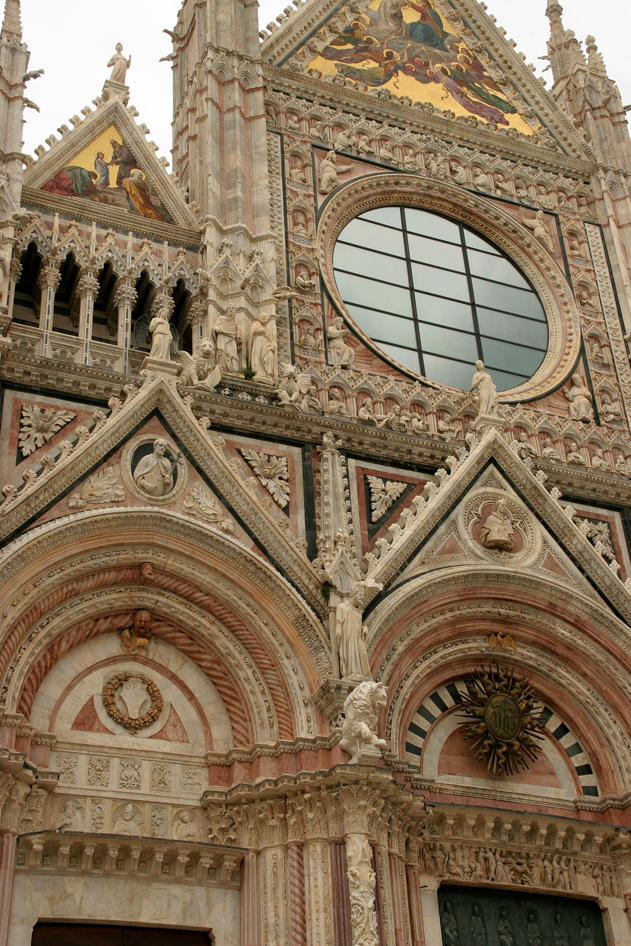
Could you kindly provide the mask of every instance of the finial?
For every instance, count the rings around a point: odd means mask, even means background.
[[[5,7],[4,18],[2,26],[2,34],[12,34],[22,40],[22,34],[20,0],[5,0]]]
[[[563,12],[563,8],[557,0],[548,0],[547,4],[546,15],[548,17],[557,16],[561,16]]]

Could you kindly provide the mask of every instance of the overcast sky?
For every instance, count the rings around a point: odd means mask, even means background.
[[[126,55],[132,54],[132,66],[127,77],[131,90],[131,101],[140,112],[139,121],[150,127],[151,137],[160,147],[160,154],[169,154],[171,139],[172,96],[170,63],[158,60],[172,51],[170,38],[161,31],[174,25],[181,0],[130,0],[122,5],[99,4],[89,0],[22,0],[24,37],[31,51],[30,69],[45,68],[45,76],[28,84],[27,96],[39,105],[41,113],[26,109],[25,150],[30,152],[98,95],[109,72],[106,66],[117,42],[123,42]],[[627,44],[631,29],[631,5],[618,0],[564,0],[564,22],[582,41],[590,33],[594,34],[610,74],[619,84],[625,105],[631,103],[631,77],[628,60]],[[545,14],[546,0],[488,0],[488,10],[517,42],[517,49],[540,69],[546,65],[537,58],[545,53],[549,26]],[[263,28],[289,1],[261,0],[259,19]]]

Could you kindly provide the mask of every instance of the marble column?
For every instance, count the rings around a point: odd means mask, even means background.
[[[18,832],[12,829],[0,829],[0,946],[9,946],[9,930],[15,873]]]
[[[332,891],[328,840],[309,840],[304,842],[305,892],[307,928],[307,946],[333,946],[332,921]]]
[[[424,938],[427,944],[442,943],[442,935],[440,921],[440,915],[438,901],[438,889],[440,882],[436,877],[423,875],[420,881],[421,909],[423,922]]]
[[[117,344],[122,351],[121,370],[124,375],[128,372],[129,364],[129,355],[132,315],[133,307],[137,299],[137,294],[132,280],[128,278],[117,287],[114,301],[118,309],[118,321]]]
[[[79,355],[79,362],[84,365],[90,365],[90,343],[92,339],[92,333],[94,309],[94,303],[99,291],[99,283],[94,270],[85,270],[78,282],[77,289],[80,296],[80,306],[79,337],[82,343]]]
[[[267,946],[286,946],[288,939],[288,913],[286,891],[286,848],[281,845],[275,845],[260,852],[259,857],[260,900],[262,940]]]
[[[240,908],[241,946],[261,946],[260,933],[260,907],[258,885],[258,870],[257,855],[255,851],[249,851],[245,856],[241,865],[241,887]]]
[[[391,889],[392,909],[392,917],[394,929],[394,938],[395,946],[406,946],[405,937],[405,908],[399,858],[396,853],[390,852],[389,857],[389,876]]]
[[[11,319],[13,315],[13,311],[16,287],[19,282],[22,272],[23,267],[19,258],[15,257],[11,261],[9,275],[9,279],[7,289],[7,313]]]
[[[412,946],[425,946],[422,911],[421,906],[420,876],[419,867],[416,865],[407,865],[406,869],[409,911],[410,917]]]
[[[208,336],[210,336],[210,329],[208,324],[208,303],[203,299],[198,297],[192,303],[189,309],[187,318],[191,326],[192,340],[192,351],[194,356],[201,340],[204,336],[204,330],[206,327]]]
[[[42,355],[48,358],[50,350],[50,335],[52,331],[55,296],[61,277],[59,270],[53,266],[48,265],[43,268],[39,278],[39,284],[41,291],[39,326],[43,332]]]
[[[334,894],[333,905],[333,919],[334,941],[335,946],[352,946],[352,935],[348,878],[347,873],[346,847],[343,840],[330,840],[331,877],[332,889]]]
[[[287,845],[288,865],[289,891],[291,946],[306,946],[305,878],[302,846],[301,842],[292,842]]]

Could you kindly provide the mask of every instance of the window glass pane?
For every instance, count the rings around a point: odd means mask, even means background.
[[[421,237],[410,233],[408,239],[411,259],[422,263],[431,264],[460,272],[465,272],[463,255],[461,247]]]
[[[475,300],[479,304],[492,308],[501,309],[544,321],[545,315],[543,308],[537,296],[532,292],[528,292],[507,286],[503,286],[475,278],[473,278]]]
[[[469,290],[466,276],[444,271],[412,262],[413,279],[415,288],[419,290],[469,302]]]
[[[424,353],[425,376],[436,382],[467,391],[471,389],[471,381],[475,373],[475,363],[468,364],[430,355]]]
[[[503,342],[482,337],[483,358],[486,365],[493,374],[493,367],[498,369],[529,377],[534,374],[543,361],[544,356],[543,352]]]
[[[471,233],[468,229],[464,228],[465,238],[466,245],[469,247],[498,255],[500,255],[499,251],[490,243],[477,235]]]
[[[404,257],[404,247],[402,231],[390,229],[365,221],[361,218],[355,218],[345,227],[340,235],[340,240],[349,243],[388,253],[394,255]]]
[[[419,320],[471,332],[474,330],[471,306],[451,300],[419,293],[415,293],[417,313]]]
[[[440,327],[419,323],[422,349],[428,352],[473,362],[478,358],[478,353],[475,336],[471,334],[467,334]]]
[[[535,373],[544,360],[548,344],[548,324],[542,304],[519,269],[487,240],[439,214],[412,208],[384,207],[362,213],[345,227],[334,250],[334,265],[338,287],[350,316],[384,354],[415,373],[422,369],[430,380],[468,391],[480,351],[500,392],[520,384]]]
[[[398,314],[411,317],[412,311],[410,294],[408,290],[337,271],[336,280],[341,296],[345,303],[355,304],[378,308]]]
[[[468,256],[471,273],[475,276],[485,277],[488,279],[510,284],[531,291],[531,287],[510,261],[502,257],[495,257],[472,250],[468,250]]]
[[[348,308],[360,328],[368,335],[376,340],[404,345],[415,348],[417,344],[417,339],[413,321],[378,312],[373,312],[355,307]]]
[[[432,213],[410,208],[405,208],[405,215],[407,226],[410,231],[460,245],[460,230],[458,224]]]
[[[547,324],[540,322],[496,312],[479,307],[477,311],[478,323],[481,334],[502,339],[510,340],[516,343],[528,345],[546,351],[548,343],[548,331]]]
[[[407,287],[409,285],[407,265],[404,260],[389,257],[361,248],[337,243],[334,252],[334,268],[348,271],[352,273],[386,281]]]
[[[388,344],[380,343],[379,346],[384,352],[404,366],[417,373],[420,371],[418,355],[416,351],[409,350],[404,348],[399,348]]]
[[[401,213],[399,207],[385,207],[368,211],[362,214],[359,219],[364,219],[372,221],[401,229]]]
[[[528,380],[529,375],[518,375],[493,368],[492,373],[493,379],[498,391],[504,391],[517,386]]]

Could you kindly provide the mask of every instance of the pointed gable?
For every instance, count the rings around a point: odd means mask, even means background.
[[[37,148],[38,159],[29,166],[24,177],[24,202],[37,204],[78,216],[100,219],[137,230],[139,224],[162,228],[167,226],[198,230],[196,217],[166,170],[166,160],[157,160],[154,143],[146,141],[143,127],[134,122],[135,109],[126,107],[120,98],[113,97],[106,102],[97,99],[97,110],[84,109],[85,119],[72,118],[73,130],[67,129],[60,142],[53,135],[48,139],[51,149]]]
[[[327,0],[309,0],[293,14],[279,19],[280,29],[271,23],[272,35],[264,35],[263,58],[270,64],[314,80],[322,80],[382,99],[397,99],[428,114],[484,127],[491,131],[501,130],[512,137],[522,135],[553,150],[561,149],[574,156],[589,160],[588,148],[562,109],[552,100],[523,58],[477,0],[418,0],[402,5],[399,0],[361,0],[336,7]]]

